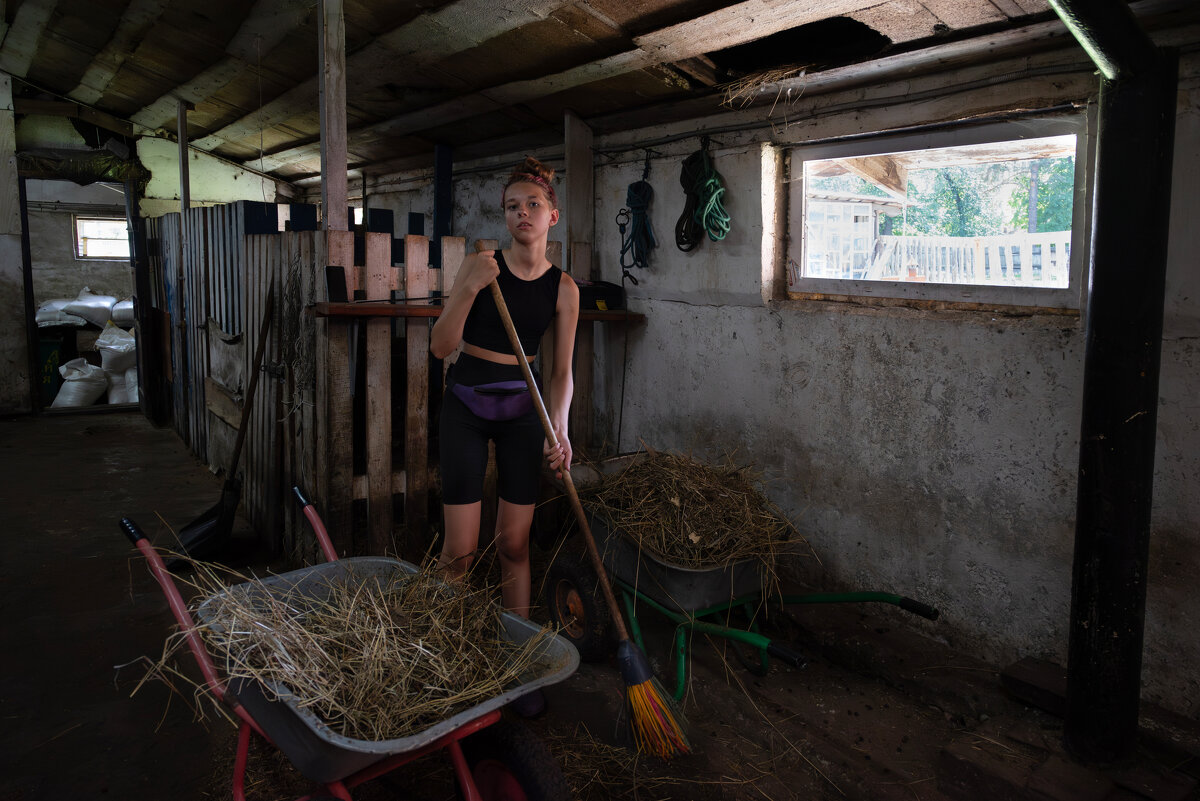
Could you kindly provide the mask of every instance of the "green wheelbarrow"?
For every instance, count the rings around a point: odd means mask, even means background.
[[[646,649],[638,609],[650,608],[674,624],[671,651],[675,664],[674,698],[681,699],[686,689],[689,644],[694,633],[719,637],[735,643],[734,653],[748,670],[759,675],[767,674],[772,657],[798,668],[805,665],[804,655],[791,643],[774,640],[762,631],[758,621],[764,606],[782,611],[788,605],[812,604],[887,603],[934,621],[939,611],[926,604],[900,595],[877,591],[763,596],[762,564],[748,559],[722,568],[696,570],[671,564],[645,552],[600,517],[589,513],[589,524],[614,588],[621,596],[631,636],[645,653]],[[607,609],[597,589],[597,579],[585,559],[562,553],[548,568],[543,600],[553,621],[560,627],[560,634],[574,644],[585,662],[605,660],[615,645]]]

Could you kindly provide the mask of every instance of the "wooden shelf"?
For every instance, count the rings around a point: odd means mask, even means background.
[[[352,317],[382,317],[391,318],[436,317],[440,316],[442,306],[427,302],[407,303],[403,301],[392,302],[371,301],[353,303],[349,302],[341,303],[320,302],[313,305],[313,313],[319,317],[337,318]],[[607,310],[581,309],[579,317],[580,321],[595,322],[639,322],[645,319],[643,314],[624,310]]]

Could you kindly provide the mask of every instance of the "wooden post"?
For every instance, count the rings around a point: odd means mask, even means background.
[[[392,488],[392,401],[391,394],[392,352],[392,322],[389,317],[369,318],[366,324],[366,434],[368,521],[368,554],[378,556],[387,555],[391,548],[394,523]],[[365,233],[365,289],[369,298],[386,298],[394,285],[394,270],[391,265],[391,233]]]
[[[564,120],[567,188],[566,193],[568,271],[575,279],[593,280],[592,257],[594,237],[594,205],[593,132],[574,112],[567,111]],[[594,350],[594,325],[581,323],[577,329],[575,346],[574,371],[575,390],[569,419],[570,437],[575,449],[582,452],[592,445],[592,369]]]
[[[577,442],[576,450],[583,452],[593,445],[593,405],[594,323],[580,321],[577,326],[576,343],[574,357],[574,393],[568,423],[573,445]],[[573,242],[571,249],[571,263],[589,275],[592,249],[590,242]]]
[[[347,205],[347,137],[345,63],[345,30],[342,0],[320,0],[319,29],[319,65],[322,78],[319,99],[321,136],[322,208],[323,230],[349,231]]]
[[[348,351],[348,325],[334,321],[326,321],[325,348],[317,347],[317,407],[318,435],[317,475],[323,487],[319,495],[325,502],[324,520],[338,554],[353,555],[353,405],[351,396]],[[319,271],[326,265],[346,267],[349,283],[354,251],[353,232],[341,230],[327,230],[325,236],[325,261],[315,265]],[[323,274],[317,279],[319,287],[323,285]]]
[[[417,317],[407,319],[405,325],[407,348],[407,385],[405,435],[405,512],[408,548],[413,556],[427,544],[428,520],[429,461],[428,457],[430,332],[430,318]],[[429,264],[429,238],[411,234],[405,237],[405,298],[423,298],[429,296],[431,287]]]
[[[445,260],[442,255],[441,249],[444,239],[452,234],[453,210],[453,152],[451,147],[443,144],[434,144],[434,194],[432,239],[430,245],[430,265],[444,265]]]

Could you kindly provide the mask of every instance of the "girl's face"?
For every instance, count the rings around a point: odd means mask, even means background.
[[[552,207],[543,189],[536,184],[527,182],[517,182],[506,188],[504,195],[504,207],[506,226],[513,237],[519,240],[532,240],[546,236],[550,227],[556,224],[559,218],[559,211]]]

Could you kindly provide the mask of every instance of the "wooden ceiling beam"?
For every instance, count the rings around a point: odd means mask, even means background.
[[[876,0],[826,0],[820,3],[796,3],[791,0],[745,0],[729,7],[635,38],[634,49],[538,78],[511,82],[350,131],[351,140],[374,141],[414,133],[520,103],[527,102],[593,82],[658,65],[666,61],[678,61],[702,55],[711,51],[749,42],[803,24],[876,4]],[[310,144],[277,152],[263,161],[263,168],[270,171],[293,161],[310,159],[319,145]]]
[[[83,120],[105,130],[125,136],[134,136],[134,127],[130,122],[74,102],[53,100],[14,98],[14,111],[18,114],[65,117]]]
[[[492,0],[458,0],[434,12],[427,12],[375,40],[347,57],[347,75],[357,87],[377,85],[395,78],[398,65],[413,70],[463,51],[504,33],[543,19],[566,3],[562,0],[523,0],[519,3],[507,3],[508,11],[498,14]],[[204,149],[215,149],[227,142],[234,142],[257,134],[262,128],[277,125],[313,107],[318,93],[318,76],[312,76],[267,103],[261,108],[197,140],[194,144]]]
[[[17,9],[15,17],[5,33],[0,51],[0,70],[16,78],[25,78],[31,66],[44,32],[53,15],[57,4],[56,0],[24,0]]]
[[[125,61],[160,18],[169,4],[169,0],[132,0],[123,13],[113,35],[103,48],[95,55],[75,88],[68,93],[68,97],[83,104],[97,104],[106,93],[109,85]]]
[[[308,8],[291,0],[258,0],[250,9],[241,26],[227,46],[224,55],[189,81],[182,84],[132,115],[132,121],[153,131],[167,124],[173,116],[177,101],[181,99],[194,104],[203,103],[244,73],[259,71],[262,56],[271,52],[292,32],[304,24],[308,16]]]

